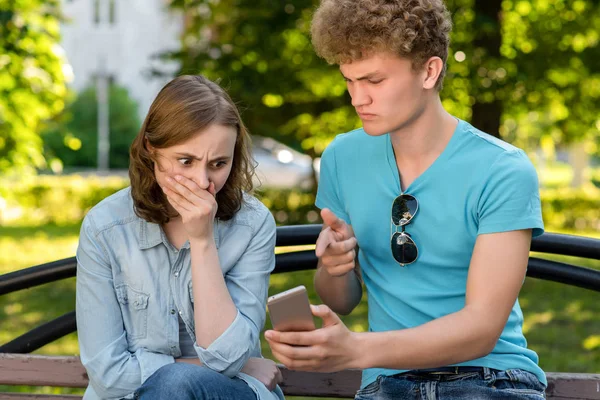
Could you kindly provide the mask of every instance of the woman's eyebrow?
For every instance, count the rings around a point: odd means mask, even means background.
[[[180,152],[176,152],[175,154],[180,157],[193,159],[196,160],[201,161],[203,158],[190,153]],[[216,161],[227,160],[231,158],[232,157],[225,155],[221,155],[223,156],[218,156],[214,157],[211,161]]]

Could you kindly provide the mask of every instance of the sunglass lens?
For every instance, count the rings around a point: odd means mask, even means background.
[[[392,236],[391,243],[391,248],[393,256],[396,261],[401,264],[411,264],[417,259],[418,255],[418,250],[416,245],[408,233],[404,232],[397,232]]]
[[[392,220],[395,225],[403,226],[409,223],[416,213],[418,208],[418,202],[414,196],[406,194],[404,194],[399,196],[394,200],[392,208]]]

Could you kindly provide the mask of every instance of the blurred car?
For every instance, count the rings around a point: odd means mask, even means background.
[[[258,164],[256,170],[258,181],[254,183],[266,188],[300,188],[306,190],[311,189],[313,184],[313,161],[310,156],[301,153],[271,138],[253,135],[252,139],[253,157]]]

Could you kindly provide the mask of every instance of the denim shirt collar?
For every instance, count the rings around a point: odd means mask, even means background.
[[[139,249],[147,249],[155,246],[162,243],[162,235],[160,225],[153,223],[148,222],[141,218],[139,218],[137,226],[138,227]]]

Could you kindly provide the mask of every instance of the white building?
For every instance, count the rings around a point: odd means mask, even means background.
[[[173,75],[177,69],[177,63],[167,63],[154,59],[155,56],[166,51],[179,49],[181,33],[183,29],[183,16],[168,9],[166,0],[62,0],[63,12],[67,20],[61,27],[62,45],[74,76],[71,85],[74,90],[79,91],[95,83],[95,77],[104,73],[113,82],[128,89],[130,95],[139,104],[139,117],[143,120],[151,103],[158,92],[170,78],[151,77],[149,72],[152,67]]]

